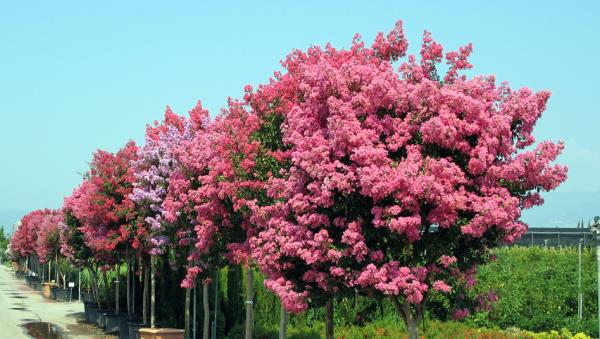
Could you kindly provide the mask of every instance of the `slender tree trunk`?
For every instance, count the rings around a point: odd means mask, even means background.
[[[203,311],[204,315],[203,324],[203,339],[209,339],[209,331],[210,317],[209,296],[209,283],[203,283]]]
[[[281,303],[280,312],[280,320],[279,335],[279,339],[286,339],[287,335],[287,326],[288,322],[289,314],[285,309]]]
[[[50,259],[48,262],[48,281],[50,284],[51,280],[51,276],[52,278],[51,272],[52,266],[51,268],[52,264],[51,266],[52,261]]]
[[[151,278],[151,286],[150,309],[150,322],[151,328],[155,328],[156,324],[155,313],[156,283],[156,279],[155,274],[156,276],[155,258],[151,256],[151,270],[150,274]]]
[[[144,285],[143,289],[142,306],[143,320],[144,324],[148,324],[148,316],[147,312],[148,308],[149,277],[149,270],[148,263],[146,263],[143,267]]]
[[[58,267],[59,269],[58,262],[58,254],[56,254],[55,257],[55,265],[56,281],[57,285],[59,282],[59,272]]]
[[[108,277],[108,275],[106,271],[104,271],[102,275],[103,276],[105,288],[107,293],[106,294],[106,309],[109,310],[110,310],[110,283]]]
[[[120,310],[119,308],[120,304],[119,301],[120,283],[119,278],[120,280],[120,267],[119,269],[120,260],[117,260],[117,264],[115,264],[115,312],[118,316]]]
[[[126,258],[125,259],[127,267],[126,280],[126,294],[127,314],[130,318],[132,314],[131,311],[131,260],[129,253],[129,249],[127,248]]]
[[[334,310],[333,301],[333,297],[331,297],[326,303],[325,309],[326,323],[326,339],[333,339],[334,337],[334,327],[333,320]]]
[[[135,286],[137,281],[135,273],[136,262],[137,262],[135,255],[131,259],[132,266],[133,266],[131,270],[132,272],[133,283],[131,295],[131,315],[135,315]]]
[[[81,267],[79,267],[78,270],[78,300],[80,301],[82,300],[81,293]]]
[[[96,272],[94,269],[92,264],[89,264],[88,268],[88,272],[89,270],[92,281],[92,292],[94,296],[94,298],[99,309],[101,308],[100,304],[99,291],[99,286],[98,277]]]
[[[194,280],[193,295],[193,312],[192,316],[193,320],[192,325],[193,328],[192,333],[193,331],[192,339],[196,339],[197,329],[197,279]]]
[[[188,339],[190,338],[190,310],[191,292],[191,288],[186,288],[185,291],[185,299],[184,322],[185,338]]]
[[[192,336],[189,335],[191,334],[190,327],[190,310],[191,292],[191,288],[186,288],[185,291],[184,317],[184,338],[188,339]],[[188,250],[188,254],[191,254],[192,250],[192,246],[190,245]]]
[[[214,291],[214,304],[213,308],[214,310],[213,319],[212,334],[214,339],[218,338],[217,337],[217,323],[219,311],[219,279],[220,273],[218,267],[215,272],[214,287],[215,287]]]
[[[253,271],[252,267],[248,262],[247,269],[247,284],[246,289],[247,293],[246,308],[245,333],[245,339],[251,339],[253,336],[253,327],[254,323],[253,314],[254,285],[253,280],[254,282]]]

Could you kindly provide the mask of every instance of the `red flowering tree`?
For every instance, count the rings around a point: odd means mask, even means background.
[[[38,231],[38,235],[36,243],[36,252],[40,262],[44,263],[55,258],[58,254],[60,250],[59,235],[59,223],[62,222],[62,211],[58,210],[46,210],[47,213],[44,216],[40,224]]]
[[[22,218],[19,226],[11,239],[10,247],[12,252],[15,257],[23,259],[32,254],[36,254],[36,249],[38,236],[41,224],[43,223],[45,216],[50,211],[45,209],[43,210],[36,210],[29,213]]]
[[[63,213],[63,220],[59,225],[60,250],[62,255],[65,256],[70,263],[79,268],[87,268],[91,276],[92,283],[91,285],[94,298],[99,305],[98,277],[97,274],[99,266],[112,259],[108,258],[109,253],[94,251],[86,244],[85,235],[82,231],[82,221],[76,216],[82,216],[86,214],[89,208],[89,203],[96,191],[95,186],[88,180],[84,180],[73,192],[70,196],[65,197],[62,209]]]
[[[132,232],[131,221],[135,219],[136,213],[135,205],[130,197],[135,179],[130,162],[137,158],[137,147],[134,142],[130,141],[121,149],[115,153],[99,150],[94,154],[87,177],[93,188],[85,206],[77,216],[82,223],[82,230],[85,235],[88,246],[96,251],[103,252],[123,251],[133,235]]]
[[[252,240],[252,254],[268,277],[264,284],[279,296],[287,309],[296,312],[306,309],[309,303],[327,302],[329,319],[332,311],[331,297],[349,291],[390,298],[408,327],[411,338],[417,338],[417,325],[422,319],[427,300],[436,293],[456,296],[462,288],[473,283],[474,268],[486,259],[489,248],[519,238],[528,226],[519,220],[522,210],[543,203],[539,192],[553,189],[566,179],[566,167],[552,164],[563,148],[562,143],[542,142],[532,149],[524,150],[534,144],[533,127],[545,108],[550,94],[526,89],[512,90],[505,84],[497,86],[493,76],[466,77],[457,73],[472,66],[467,59],[471,52],[471,44],[445,55],[449,70],[441,76],[437,69],[444,56],[441,46],[425,33],[419,62],[413,55],[395,71],[393,63],[405,55],[407,44],[400,21],[388,35],[379,34],[370,48],[356,37],[350,50],[312,47],[306,52],[294,51],[283,63],[287,73],[276,73],[274,79],[254,92],[247,88],[246,100],[263,126],[277,124],[270,132],[279,141],[262,144],[279,153],[282,169],[269,178],[266,190],[275,203],[257,207],[254,221],[262,229]],[[328,326],[328,338],[334,330]]]
[[[86,245],[94,252],[94,257],[107,264],[120,264],[121,260],[129,246],[135,239],[138,234],[134,232],[135,221],[137,213],[134,203],[130,197],[135,179],[134,172],[130,163],[137,158],[137,147],[134,142],[130,141],[121,149],[115,153],[98,150],[94,155],[90,165],[90,170],[86,175],[86,182],[82,187],[77,199],[73,199],[70,210],[80,224],[79,230],[83,233]],[[119,308],[119,287],[117,283],[115,297],[115,307],[118,314]]]

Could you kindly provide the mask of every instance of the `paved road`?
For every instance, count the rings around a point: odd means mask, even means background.
[[[57,326],[65,338],[115,338],[117,337],[104,335],[101,331],[83,321],[83,304],[79,302],[56,302],[42,298],[41,293],[32,289],[22,280],[16,279],[12,270],[2,265],[0,269],[0,338],[32,338],[26,335],[20,325],[29,322],[48,322]]]

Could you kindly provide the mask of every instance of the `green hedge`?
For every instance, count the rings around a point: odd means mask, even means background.
[[[464,324],[469,328],[507,329],[512,327],[537,332],[566,329],[573,333],[582,332],[592,336],[598,336],[597,325],[596,263],[595,249],[585,249],[583,253],[583,268],[582,281],[585,318],[581,321],[577,319],[577,248],[553,249],[512,247],[496,249],[494,253],[497,258],[494,262],[479,268],[478,281],[474,294],[495,291],[500,299],[489,312],[479,312],[468,317]],[[404,328],[389,301],[355,296],[336,300],[334,319],[337,334],[342,338],[383,337],[396,337]],[[234,266],[222,268],[219,275],[219,307],[217,328],[219,337],[239,338],[244,328],[245,289],[246,271]],[[170,272],[167,260],[160,260],[161,273],[158,279],[157,307],[160,326],[183,327],[183,290],[171,286],[178,286],[185,273],[181,270]],[[276,297],[263,286],[264,277],[255,272],[254,284],[255,290],[254,311],[256,338],[269,338],[276,337],[279,321],[280,305]],[[290,316],[289,338],[318,338],[323,332],[324,312],[323,308],[314,308],[300,314]],[[202,299],[200,286],[197,300],[198,320],[197,327],[201,331],[202,311]],[[435,315],[443,319],[442,312],[450,312],[445,305],[441,310],[430,309],[429,318]],[[425,324],[426,330],[433,331],[438,326],[436,321],[427,320]],[[213,317],[214,289],[212,285],[209,291],[212,321]],[[444,332],[461,325],[444,325]],[[141,299],[141,288],[137,288],[137,301]],[[476,337],[485,337],[485,333],[480,330]],[[435,337],[433,332],[428,332],[428,337]]]
[[[512,326],[538,332],[566,328],[574,332],[584,332],[592,336],[598,337],[597,306],[597,272],[595,250],[590,248],[582,250],[582,282],[583,304],[583,321],[577,320],[578,290],[578,248],[548,249],[537,247],[526,248],[518,247],[495,249],[497,260],[479,269],[476,291],[481,292],[493,290],[498,294],[499,300],[490,312],[484,312],[470,316],[466,321],[474,326],[507,328]]]

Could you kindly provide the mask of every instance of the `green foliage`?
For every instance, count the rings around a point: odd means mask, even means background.
[[[0,258],[4,258],[4,254],[6,250],[8,247],[9,241],[9,237],[6,236],[4,232],[4,228],[1,224],[0,226]]]
[[[269,326],[274,325],[279,323],[280,305],[278,298],[264,287],[264,276],[255,272],[254,275],[254,291],[255,295],[254,302],[254,314],[255,324]],[[244,287],[247,278],[245,273],[244,280]]]
[[[512,247],[495,250],[497,260],[481,267],[478,274],[478,283],[474,293],[482,293],[492,289],[498,294],[499,300],[490,312],[472,315],[466,321],[474,326],[493,326],[501,328],[516,327],[538,332],[566,328],[574,332],[581,331],[593,336],[597,336],[597,302],[595,252],[591,249],[584,249],[582,255],[582,277],[583,311],[584,318],[581,322],[577,319],[578,281],[578,257],[577,248],[547,249],[536,247],[527,248]]]
[[[244,306],[245,306],[244,298],[243,277],[242,269],[240,265],[230,265],[225,269],[227,270],[226,281],[226,302],[224,305],[224,309],[226,329],[231,329],[243,323],[245,318]]]
[[[590,339],[590,337],[582,333],[574,334],[567,329],[538,333],[520,330],[515,328],[504,331],[493,329],[479,328],[472,328],[462,323],[450,321],[446,322],[429,322],[427,327],[421,327],[419,331],[420,335],[428,339],[466,338],[475,339]],[[408,338],[404,325],[390,320],[379,320],[363,326],[339,326],[335,328],[335,337],[339,339],[353,339]],[[310,326],[289,326],[287,338],[298,339],[319,339],[324,338],[324,322],[318,322]],[[278,339],[278,329],[275,325],[267,326],[260,325],[255,328],[254,337],[260,339]],[[238,326],[230,331],[228,339],[234,339],[243,338],[243,326]]]

